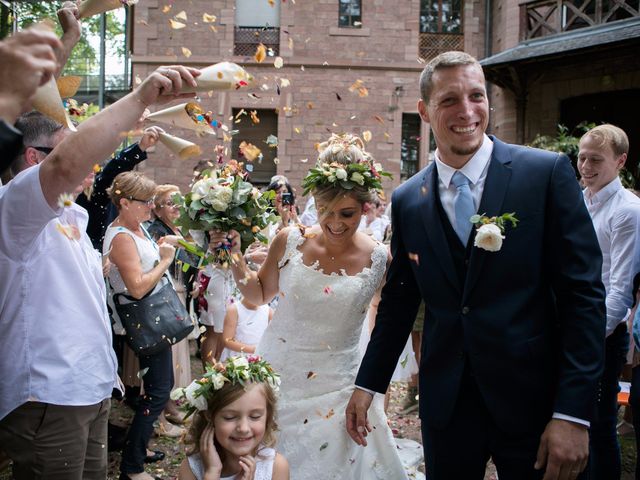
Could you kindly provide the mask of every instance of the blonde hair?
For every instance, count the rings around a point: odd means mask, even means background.
[[[325,164],[337,163],[343,165],[373,160],[370,154],[365,151],[364,142],[358,136],[350,134],[332,134],[329,140],[318,145],[318,149],[320,152],[318,159],[319,164]],[[327,183],[316,186],[312,191],[312,194],[316,200],[326,204],[332,204],[337,202],[341,196],[350,196],[362,205],[367,202],[371,201],[372,195],[370,189],[364,186],[355,185],[352,189],[348,190],[341,188],[335,184]]]
[[[213,392],[208,399],[208,409],[205,411],[199,411],[195,414],[188,434],[185,440],[185,444],[190,447],[186,455],[192,455],[200,452],[200,438],[204,429],[208,424],[213,421],[218,412],[241,397],[246,391],[246,387],[238,383],[226,383],[222,388]],[[259,383],[251,383],[247,385],[258,385],[262,387],[262,391],[265,397],[267,409],[265,431],[261,444],[267,447],[271,447],[275,446],[276,440],[275,433],[278,429],[276,418],[276,395],[272,387],[266,382]],[[214,439],[217,452],[224,463],[225,452],[216,439]]]
[[[121,208],[120,201],[123,199],[136,199],[143,200],[153,198],[155,192],[156,186],[154,181],[139,172],[130,171],[118,174],[115,178],[111,187],[107,189],[107,193],[115,206],[119,209]]]
[[[180,190],[178,186],[171,184],[164,184],[156,186],[154,200],[154,209],[158,209],[162,208],[163,199],[167,194],[174,193],[180,193]]]
[[[585,133],[581,138],[581,141],[587,137],[592,138],[598,142],[600,148],[609,145],[616,156],[620,156],[624,154],[628,154],[629,146],[629,142],[627,134],[620,128],[611,124],[603,124],[593,128]]]

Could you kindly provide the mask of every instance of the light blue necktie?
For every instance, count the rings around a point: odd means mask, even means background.
[[[455,224],[454,229],[465,247],[466,246],[473,226],[469,218],[475,214],[475,209],[472,194],[469,186],[470,182],[468,178],[460,171],[456,171],[453,176],[451,181],[457,189],[457,194],[454,200],[455,220]]]

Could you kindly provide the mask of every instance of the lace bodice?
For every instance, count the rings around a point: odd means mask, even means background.
[[[280,331],[291,347],[296,346],[303,346],[323,355],[328,349],[345,353],[347,350],[355,356],[353,360],[359,360],[353,347],[357,345],[363,320],[372,297],[382,281],[386,269],[387,249],[384,245],[378,243],[371,255],[371,264],[356,275],[347,275],[343,268],[339,273],[325,274],[316,262],[310,266],[304,264],[302,252],[297,248],[306,241],[300,231],[296,227],[289,232],[285,253],[279,263],[280,271],[280,291],[278,307],[272,322],[274,330]],[[293,321],[293,325],[280,320],[283,316]],[[314,338],[315,347],[307,345],[309,338]]]
[[[360,360],[359,340],[369,304],[385,273],[388,247],[378,243],[371,255],[371,265],[355,275],[349,275],[343,270],[339,273],[325,274],[317,265],[304,265],[302,252],[298,248],[305,240],[299,229],[291,229],[288,237],[285,253],[279,263],[279,303],[273,318],[257,348],[257,352],[265,357],[282,376],[278,402],[279,427],[278,450],[289,460],[292,480],[348,479],[361,480],[388,479],[401,480],[407,478],[382,408],[382,396],[374,402],[369,417],[376,430],[368,437],[369,446],[365,449],[356,445],[348,436],[345,429],[344,412],[354,387],[354,383]]]

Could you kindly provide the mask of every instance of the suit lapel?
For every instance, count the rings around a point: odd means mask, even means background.
[[[506,192],[508,188],[511,175],[510,156],[508,151],[503,143],[491,136],[494,143],[494,147],[488,170],[483,192],[478,213],[483,214],[489,217],[496,216],[503,214],[502,210],[502,206]],[[472,245],[470,259],[464,289],[464,300],[466,301],[471,291],[477,282],[484,262],[488,255],[498,255],[499,252],[492,253],[476,247]],[[473,234],[475,236],[475,228]]]
[[[437,205],[438,183],[437,172],[434,161],[425,171],[420,193],[421,203],[422,220],[425,228],[428,239],[436,253],[435,255],[440,263],[446,277],[460,294],[461,286],[456,274],[456,270],[446,237]]]

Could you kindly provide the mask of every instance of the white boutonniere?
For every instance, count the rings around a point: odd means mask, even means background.
[[[510,213],[506,213],[500,216],[488,217],[485,215],[474,215],[469,219],[476,227],[476,233],[474,246],[490,252],[498,252],[502,247],[503,241],[505,238],[504,234],[505,230],[505,225],[508,221],[515,228],[518,222],[514,212]]]

